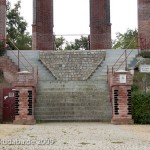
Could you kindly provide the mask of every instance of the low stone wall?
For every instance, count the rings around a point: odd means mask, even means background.
[[[103,61],[105,57],[105,51],[95,50],[96,51],[91,51],[87,50],[89,51],[41,51],[40,54],[40,59],[41,61],[49,70],[55,76],[57,80],[64,81],[72,81],[87,80],[96,69]]]

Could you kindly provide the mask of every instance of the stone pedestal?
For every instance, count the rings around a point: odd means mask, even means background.
[[[36,123],[35,119],[34,118],[34,113],[35,97],[36,93],[35,92],[34,82],[34,78],[31,73],[25,72],[27,73],[18,73],[17,83],[16,81],[15,86],[15,120],[12,122],[15,124],[20,124],[31,125]]]
[[[5,40],[6,36],[6,0],[0,0],[0,41],[1,41]]]
[[[113,74],[111,80],[111,90],[112,96],[111,94],[112,100],[112,108],[113,106],[112,118],[111,122],[114,124],[133,124],[134,122],[132,118],[131,105],[131,86],[133,82],[132,75],[130,72],[122,71],[118,71]]]

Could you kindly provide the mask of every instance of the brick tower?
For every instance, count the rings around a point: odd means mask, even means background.
[[[110,49],[111,47],[111,31],[110,14],[110,0],[90,0],[90,48],[91,50],[100,49]]]
[[[0,0],[0,41],[3,41],[6,37],[6,0]]]
[[[52,50],[54,49],[53,36],[53,0],[33,0],[33,18],[32,35],[32,49],[35,50]]]
[[[143,44],[142,46],[142,42],[144,44],[146,44],[144,48],[144,49],[147,48],[145,49],[150,49],[150,0],[138,0],[138,33],[140,38],[141,36],[141,40],[139,40],[139,45],[142,49]]]

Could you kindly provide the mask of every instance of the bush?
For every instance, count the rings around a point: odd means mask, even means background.
[[[131,88],[132,92],[138,91],[139,89],[139,85],[135,83],[134,82]]]
[[[145,50],[141,52],[140,55],[141,56],[144,58],[150,58],[150,51],[149,50]]]
[[[149,93],[145,93],[133,92],[132,95],[132,112],[133,118],[135,122],[135,123],[146,124],[150,124],[150,91]]]

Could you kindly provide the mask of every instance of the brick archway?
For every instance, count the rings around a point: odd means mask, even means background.
[[[94,50],[97,49],[110,49],[111,47],[111,32],[110,13],[110,0],[89,0],[90,6],[90,49]],[[32,32],[33,38],[33,43],[32,47],[33,49],[48,50],[48,49],[53,50],[54,48],[53,28],[54,27],[53,22],[53,0],[33,0],[33,26],[33,34]]]

